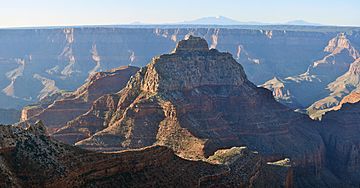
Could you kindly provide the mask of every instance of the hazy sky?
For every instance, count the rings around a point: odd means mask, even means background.
[[[240,21],[252,21],[276,23],[299,19],[317,23],[333,25],[347,25],[360,26],[360,0],[178,0],[174,1],[168,0],[0,0],[0,27],[39,26],[78,25],[85,25],[126,24],[137,21],[145,23],[167,23],[191,20],[202,17],[217,16],[221,15],[227,17]]]

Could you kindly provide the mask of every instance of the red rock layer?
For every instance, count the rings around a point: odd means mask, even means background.
[[[137,67],[121,67],[117,69],[112,70],[108,72],[102,72],[96,73],[90,77],[87,83],[86,83],[76,91],[69,96],[59,100],[57,100],[48,106],[44,109],[34,108],[30,108],[24,109],[22,113],[24,114],[23,119],[29,122],[34,122],[37,120],[42,120],[48,127],[50,133],[54,133],[58,129],[66,125],[68,121],[70,121],[82,114],[86,113],[89,109],[94,101],[101,96],[105,94],[114,93],[122,89],[130,78],[138,69]]]
[[[241,65],[236,62],[229,53],[221,53],[216,50],[209,50],[202,39],[195,37],[191,37],[187,40],[180,42],[177,49],[173,53],[154,58],[148,66],[140,70],[118,94],[119,101],[114,109],[101,106],[95,107],[81,118],[91,119],[96,114],[96,121],[108,127],[94,134],[90,138],[77,142],[76,145],[89,149],[100,150],[121,150],[129,148],[139,148],[155,144],[165,145],[171,148],[181,157],[196,159],[207,157],[219,149],[228,147],[245,145],[260,152],[270,159],[274,160],[289,157],[299,166],[312,166],[319,171],[323,166],[325,149],[321,138],[315,128],[315,124],[305,116],[298,114],[276,102],[268,90],[257,87],[248,81]],[[80,117],[75,124],[80,125],[82,121]],[[106,114],[97,113],[101,111]]]

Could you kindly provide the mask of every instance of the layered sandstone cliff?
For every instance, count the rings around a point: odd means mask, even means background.
[[[269,91],[262,88],[258,88],[247,79],[243,69],[232,57],[230,53],[222,53],[214,49],[210,50],[203,39],[191,36],[186,40],[179,42],[173,53],[156,57],[145,67],[132,77],[125,88],[115,95],[107,95],[95,102],[90,111],[76,119],[67,129],[70,133],[72,128],[78,132],[82,126],[89,127],[83,120],[95,122],[99,125],[105,125],[103,130],[94,133],[90,131],[89,138],[80,141],[75,144],[86,149],[109,151],[139,148],[156,144],[172,148],[176,154],[184,158],[203,159],[213,154],[219,149],[246,145],[251,149],[259,151],[268,160],[272,161],[289,157],[298,168],[313,168],[315,174],[323,168],[325,150],[322,141],[315,128],[316,124],[305,116],[298,114],[276,102]]]
[[[58,99],[53,102],[46,105],[30,106],[23,109],[22,114],[22,121],[24,121],[32,123],[40,119],[46,124],[51,134],[53,133],[58,129],[66,125],[67,122],[88,111],[94,101],[98,98],[105,94],[115,93],[122,89],[130,78],[138,69],[137,67],[126,66],[115,69],[108,72],[102,72],[96,73],[91,76],[86,83],[74,92]]]

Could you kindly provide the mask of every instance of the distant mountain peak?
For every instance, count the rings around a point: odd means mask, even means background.
[[[322,24],[317,23],[313,23],[302,20],[294,20],[283,23],[268,23],[252,21],[248,21],[244,22],[240,21],[227,17],[219,15],[217,16],[204,17],[188,21],[184,21],[176,24],[195,25],[290,25],[309,26],[322,26]]]
[[[204,17],[189,21],[180,22],[179,24],[200,25],[235,25],[244,24],[236,20],[226,17],[219,15],[220,16],[210,17]]]
[[[289,21],[284,24],[287,25],[295,25],[310,26],[322,26],[322,24],[316,23],[306,22],[308,21],[302,20],[291,20],[293,21]]]

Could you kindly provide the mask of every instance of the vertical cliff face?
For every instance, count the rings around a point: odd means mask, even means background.
[[[360,103],[355,103],[353,104],[343,104],[341,109],[337,111],[332,111],[325,114],[323,118],[324,125],[322,133],[325,143],[327,147],[328,165],[338,177],[342,178],[344,182],[349,182],[354,186],[358,186],[360,182],[360,140],[358,136],[360,132],[359,118],[360,112]]]

